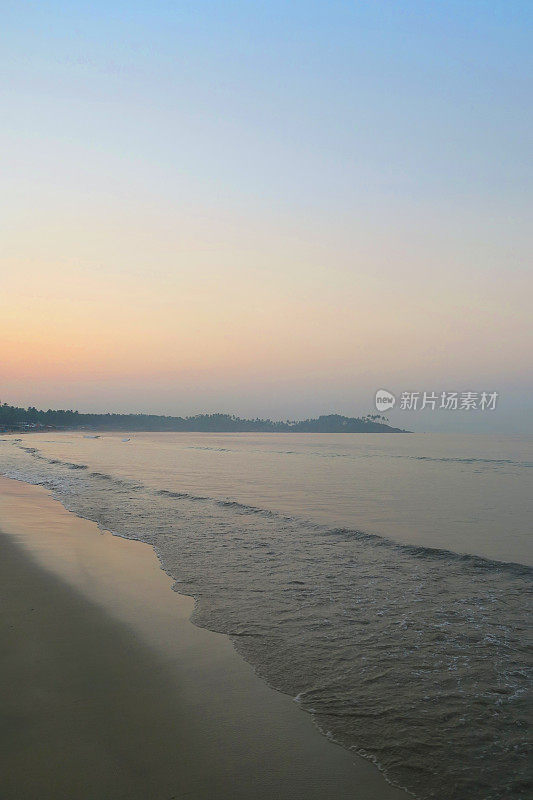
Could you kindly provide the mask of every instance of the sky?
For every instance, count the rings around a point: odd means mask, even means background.
[[[533,431],[531,216],[531,2],[466,0],[236,1],[2,2],[0,140],[2,178],[0,268],[0,400],[18,405],[177,414],[211,411],[294,419],[335,412],[352,416],[374,411],[375,391],[498,391],[497,411],[411,414],[408,427],[417,430],[462,430],[518,433]],[[390,421],[407,420],[395,409]]]

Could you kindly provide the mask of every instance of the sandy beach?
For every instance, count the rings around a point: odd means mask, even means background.
[[[0,679],[2,686],[2,800],[57,800],[139,798],[145,800],[251,798],[358,798],[362,800],[399,800],[407,795],[390,787],[372,764],[328,742],[291,698],[270,689],[236,653],[228,637],[195,627],[189,620],[194,601],[171,590],[172,580],[162,571],[151,546],[119,538],[68,512],[42,488],[0,479],[0,588],[2,606]]]

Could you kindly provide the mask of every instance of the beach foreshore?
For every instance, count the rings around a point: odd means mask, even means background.
[[[2,612],[0,626],[0,696],[2,800],[171,800],[178,797],[193,800],[330,800],[405,800],[406,794],[390,786],[371,763],[330,743],[290,698],[269,688],[236,653],[228,637],[196,627],[189,620],[194,600],[172,591],[172,581],[161,569],[153,549],[144,543],[118,538],[69,512],[44,489],[0,477],[0,593]]]

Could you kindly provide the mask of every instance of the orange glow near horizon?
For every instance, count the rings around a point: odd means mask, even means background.
[[[334,270],[304,246],[287,254],[285,241],[264,235],[257,253],[249,246],[241,253],[233,242],[220,241],[206,262],[199,237],[188,244],[186,258],[180,249],[184,241],[168,239],[165,257],[153,271],[134,264],[139,254],[128,242],[127,229],[107,243],[115,253],[115,268],[107,271],[90,263],[68,267],[61,247],[73,253],[77,242],[56,240],[60,267],[50,259],[39,261],[36,254],[25,262],[6,258],[0,333],[3,344],[2,368],[4,380],[58,381],[97,377],[112,379],[178,379],[183,375],[209,376],[213,382],[229,378],[241,380],[250,374],[283,380],[295,374],[310,374],[339,381],[355,373],[375,382],[381,374],[415,376],[417,371],[434,377],[440,370],[458,376],[497,369],[499,374],[512,374],[527,355],[519,330],[526,318],[518,313],[523,286],[518,281],[506,309],[501,302],[505,276],[480,289],[479,283],[454,269],[426,276],[421,264],[393,273],[373,272],[343,251],[329,255],[339,266]],[[455,352],[452,364],[448,351]]]

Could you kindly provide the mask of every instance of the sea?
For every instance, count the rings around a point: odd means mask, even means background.
[[[291,695],[328,738],[374,762],[388,780],[421,800],[507,800],[533,797],[527,745],[528,689],[531,685],[532,486],[533,438],[504,436],[427,434],[101,433],[85,431],[0,436],[0,471],[9,477],[48,487],[66,508],[116,534],[152,544],[176,591],[195,597],[194,624],[230,635],[237,650],[272,687]]]

